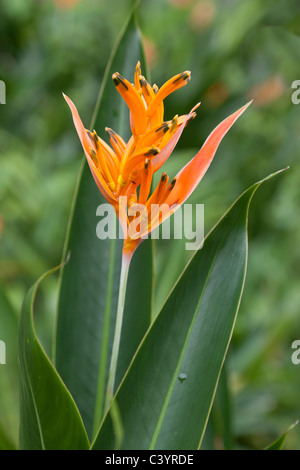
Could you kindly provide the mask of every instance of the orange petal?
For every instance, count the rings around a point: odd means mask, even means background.
[[[169,179],[167,174],[163,173],[159,182],[155,190],[148,200],[147,200],[145,204],[147,209],[148,215],[148,225],[146,229],[140,236],[143,237],[150,233],[152,231],[160,224],[163,217],[166,218],[170,215],[170,210],[163,210],[163,214],[160,214],[159,212],[161,208],[161,204],[168,189],[168,181]],[[163,207],[166,209],[166,206]],[[139,217],[141,218],[141,214]]]
[[[107,127],[105,129],[106,133],[107,132],[110,142],[110,143],[116,154],[120,161],[125,150],[126,144],[122,138],[122,137],[117,134],[116,132],[111,129]]]
[[[113,198],[109,193],[109,189],[105,180],[99,171],[97,171],[97,168],[88,161],[89,166],[94,179],[98,188],[103,196],[111,205],[116,206],[117,202],[117,199]]]
[[[156,96],[155,92],[151,86],[143,76],[140,76],[140,77],[139,81],[143,97],[145,101],[147,108],[149,107]],[[156,107],[151,116],[151,126],[155,126],[160,124],[163,120],[164,110],[163,102],[161,99],[161,101]]]
[[[168,176],[164,171],[161,176],[160,180],[156,188],[148,200],[147,199],[146,206],[150,208],[152,204],[159,204],[162,199],[168,184],[169,178]]]
[[[141,97],[135,88],[128,80],[123,77],[118,73],[114,73],[112,77],[115,85],[117,89],[123,98],[127,105],[132,115],[134,123],[134,129],[131,130],[135,131],[139,135],[144,133],[146,130],[146,110],[143,101]]]
[[[153,172],[158,171],[161,167],[167,160],[173,151],[180,137],[187,122],[194,114],[195,109],[200,105],[198,103],[191,111],[188,115],[183,116],[183,120],[176,130],[173,135],[167,143],[156,156],[152,159],[153,168]]]
[[[200,151],[196,155],[177,175],[168,186],[167,190],[169,194],[164,193],[163,200],[160,200],[160,204],[167,208],[162,215],[154,217],[149,224],[147,233],[140,234],[141,237],[152,231],[178,209],[182,204],[190,195],[196,187],[204,175],[211,162],[222,139],[237,119],[247,108],[252,103],[250,102],[228,117],[217,126],[208,137]]]
[[[144,169],[143,167],[141,178],[141,182],[138,200],[139,204],[145,204],[149,195],[151,187],[152,179],[152,163],[150,159],[146,159],[144,165]]]
[[[162,139],[166,133],[169,129],[171,125],[170,121],[168,122],[161,122],[157,125],[148,130],[139,140],[135,148],[135,152],[140,149],[146,147],[157,145],[158,142],[162,141]]]
[[[138,61],[135,70],[134,81],[135,89],[138,91],[140,89],[140,85],[139,78],[141,74],[141,66],[140,61]]]
[[[141,165],[144,163],[146,158],[153,159],[155,155],[159,154],[159,148],[152,146],[154,147],[150,147],[142,149],[136,153],[135,153],[126,161],[122,174],[124,180],[127,180],[129,176],[132,172],[134,173],[139,171],[141,169]]]
[[[196,155],[175,177],[176,183],[165,202],[170,206],[174,204],[181,204],[189,197],[203,177],[213,159],[219,145],[225,135],[235,122],[248,107],[252,103],[250,102],[241,108],[221,122],[212,132],[209,136],[200,150]]]
[[[154,218],[150,222],[146,231],[138,236],[143,237],[150,233],[180,207],[183,202],[189,197],[203,177],[213,158],[222,139],[234,123],[249,106],[250,102],[228,117],[215,128],[206,140],[202,148],[196,155],[177,175],[171,182],[166,190],[169,194],[164,194],[163,199],[159,202],[164,208],[163,213],[159,214],[154,211]],[[147,204],[148,213],[150,209],[150,204]],[[186,123],[182,122],[181,127]]]
[[[109,194],[108,189],[106,189],[107,185],[103,177],[99,173],[90,155],[91,141],[87,134],[85,127],[84,127],[77,110],[76,107],[70,98],[63,94],[66,101],[70,108],[72,115],[75,127],[82,145],[84,151],[91,171],[95,181],[100,191],[105,198],[108,202],[114,205],[116,200]]]
[[[72,115],[75,127],[81,142],[83,148],[85,152],[89,154],[89,149],[91,146],[91,142],[88,136],[87,135],[85,127],[84,127],[77,110],[76,107],[70,98],[63,93],[63,96],[70,108]]]
[[[190,79],[191,75],[191,71],[186,71],[179,74],[170,79],[159,89],[152,102],[148,108],[146,113],[148,117],[151,117],[155,110],[164,99],[173,92],[178,89],[187,84]]]

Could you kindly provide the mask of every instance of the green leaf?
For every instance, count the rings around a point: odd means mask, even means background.
[[[65,247],[64,257],[69,253],[71,258],[62,272],[59,299],[56,338],[56,367],[75,400],[83,418],[87,431],[90,436],[98,429],[103,412],[104,398],[112,345],[120,275],[122,240],[99,240],[96,235],[96,226],[99,221],[96,216],[96,209],[100,203],[106,203],[99,191],[90,172],[88,165],[84,162],[74,200]],[[128,108],[116,90],[111,77],[113,73],[117,71],[132,81],[136,64],[140,59],[143,71],[147,73],[144,59],[140,33],[136,25],[134,8],[113,52],[104,77],[91,128],[95,127],[100,136],[106,140],[104,130],[106,126],[111,127],[126,139],[130,134]],[[149,325],[152,313],[152,284],[153,270],[151,241],[145,241],[138,250],[130,268],[122,332],[126,333],[126,340],[121,336],[120,357],[117,370],[116,387],[119,383]],[[74,129],[74,139],[78,138]]]
[[[245,279],[247,259],[247,222],[249,205],[252,197],[261,181],[244,192],[206,238],[202,249],[195,253],[142,342],[128,371],[115,397],[122,423],[124,435],[121,449],[164,449],[173,450],[196,449],[200,447],[213,401],[220,374],[229,345],[237,315]],[[98,435],[92,446],[93,449],[113,449],[115,444],[114,427],[109,411],[103,422]]]
[[[8,299],[5,294],[4,289],[0,285],[0,340],[5,352],[5,357],[0,357],[0,394],[1,398],[0,427],[0,449],[13,449],[17,448],[18,442],[18,416],[19,408],[18,385],[18,370],[17,347],[18,318]]]
[[[22,307],[19,328],[20,411],[20,448],[26,450],[84,450],[89,448],[89,442],[80,415],[72,397],[60,378],[41,345],[35,332],[33,314],[33,305],[39,283],[44,279],[46,274],[29,290]]]
[[[226,449],[231,449],[232,445],[232,424],[231,422],[232,414],[229,391],[228,389],[226,363],[225,361],[220,375],[212,409],[209,418],[203,439],[201,445],[201,450]]]
[[[288,430],[277,439],[264,450],[283,450],[284,445],[285,445],[286,438],[289,432],[297,425],[298,425],[298,421],[297,421],[291,425]]]

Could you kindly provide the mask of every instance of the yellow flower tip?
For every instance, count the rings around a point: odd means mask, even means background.
[[[125,81],[124,77],[123,77],[117,72],[112,75],[113,82],[117,88],[120,84],[127,90],[128,90],[128,87]]]
[[[176,183],[176,178],[175,178],[170,182],[169,187],[170,192],[174,187]]]
[[[147,95],[148,96],[150,96],[150,93],[148,88],[149,84],[148,85],[147,81],[144,76],[141,75],[139,78],[139,82],[140,86]]]
[[[169,129],[171,133],[172,133],[177,126],[178,122],[178,116],[179,118],[178,114],[174,116],[171,122],[170,127]]]
[[[165,98],[176,90],[186,85],[189,80],[190,80],[191,76],[191,71],[186,71],[176,75],[163,84],[161,88],[157,91],[153,88],[155,93],[155,97],[149,105],[147,109],[146,114],[148,118],[152,118],[155,111],[161,104]]]
[[[135,68],[137,75],[141,75],[141,66],[140,61],[138,61],[136,66],[136,70]]]
[[[173,84],[178,84],[178,82],[185,82],[187,83],[191,78],[191,72],[189,71],[185,71],[176,76],[177,77],[173,80]]]
[[[96,147],[98,150],[98,146],[99,138],[97,133],[94,129],[93,132],[92,136],[93,134],[93,139]]]
[[[97,149],[98,148],[98,144],[99,138],[96,131],[94,129],[93,132],[90,132],[92,131],[86,129],[86,131],[88,135],[95,145]]]
[[[108,135],[109,139],[113,139],[117,144],[117,140],[115,136],[114,132],[111,128],[105,127],[105,131]]]
[[[155,134],[156,132],[157,134],[161,132],[164,134],[169,130],[171,126],[171,122],[170,121],[168,122],[164,122],[160,127],[155,130]]]
[[[124,187],[126,185],[127,181],[123,179],[122,175],[119,175],[117,181],[118,185],[122,187]]]
[[[156,156],[160,151],[161,150],[157,147],[153,146],[143,155],[148,156]]]
[[[144,169],[147,171],[149,167],[150,163],[150,160],[147,158],[144,163]]]
[[[96,166],[98,166],[98,162],[97,155],[94,149],[90,148],[89,151],[90,156]]]
[[[167,173],[165,172],[163,172],[161,176],[161,181],[165,181],[167,178]]]
[[[116,186],[114,182],[112,181],[108,183],[108,187],[113,191],[115,190]]]

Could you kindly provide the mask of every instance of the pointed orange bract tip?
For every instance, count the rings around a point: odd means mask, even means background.
[[[73,102],[68,96],[63,93],[63,96],[67,103],[71,111],[73,119],[74,124],[81,142],[83,147],[85,151],[89,154],[90,141],[88,137],[85,129],[79,115],[76,107]]]
[[[223,138],[236,121],[250,105],[252,100],[222,121],[211,133],[196,156],[176,175],[177,182],[175,188],[167,199],[166,203],[170,205],[175,204],[173,203],[181,204],[189,197],[201,180],[209,167],[220,144]]]

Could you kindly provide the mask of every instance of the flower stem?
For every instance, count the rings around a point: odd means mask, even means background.
[[[109,409],[114,392],[115,383],[120,343],[124,309],[125,302],[125,298],[128,275],[131,258],[128,254],[123,253],[122,258],[122,262],[120,280],[119,293],[117,311],[113,343],[111,359],[107,387],[105,408],[105,412]]]
[[[116,240],[111,240],[110,245],[110,256],[109,267],[107,277],[107,290],[104,314],[103,318],[102,335],[100,354],[99,363],[99,367],[97,389],[95,407],[93,429],[93,435],[96,435],[103,415],[103,411],[106,389],[105,391],[107,359],[109,347],[110,325],[110,321],[112,306],[113,287],[115,262],[116,246]]]

